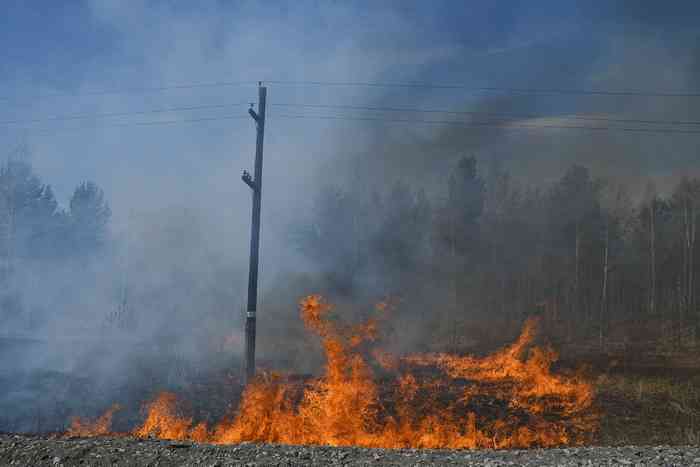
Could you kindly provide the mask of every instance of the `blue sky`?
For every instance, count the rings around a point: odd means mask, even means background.
[[[0,38],[6,46],[2,74],[19,81],[54,82],[56,86],[70,87],[84,70],[115,60],[121,60],[134,67],[144,58],[127,47],[124,30],[109,21],[123,21],[127,27],[140,33],[160,30],[166,34],[169,30],[168,19],[189,20],[199,23],[206,22],[209,46],[216,48],[241,24],[255,22],[254,27],[276,34],[266,26],[266,20],[290,22],[304,28],[300,42],[312,50],[348,38],[366,46],[382,46],[375,39],[380,38],[386,43],[401,41],[406,47],[420,47],[427,43],[446,46],[460,44],[476,50],[510,46],[516,34],[531,35],[523,28],[528,22],[533,26],[554,25],[562,21],[571,21],[578,11],[575,5],[557,1],[540,2],[534,11],[518,6],[518,2],[467,2],[404,2],[335,2],[331,1],[273,2],[198,2],[129,2],[115,2],[113,8],[107,5],[111,2],[47,1],[27,2],[11,0],[3,3],[5,13],[2,18]],[[391,36],[400,20],[411,26],[413,35],[402,34]],[[158,15],[166,21],[158,25]],[[393,16],[395,21],[383,21]]]

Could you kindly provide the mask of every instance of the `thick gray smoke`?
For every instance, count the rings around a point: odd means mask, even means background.
[[[242,313],[245,305],[251,193],[240,179],[241,170],[252,170],[255,135],[246,108],[256,97],[255,79],[383,80],[391,69],[419,70],[450,54],[441,47],[421,43],[405,49],[405,40],[413,36],[414,20],[392,7],[381,8],[357,24],[358,5],[311,4],[292,9],[249,3],[199,9],[161,4],[135,5],[99,1],[56,13],[66,18],[65,31],[54,31],[67,54],[61,61],[42,38],[31,68],[17,57],[19,70],[52,77],[28,82],[19,71],[2,78],[7,105],[4,125],[0,137],[5,148],[19,147],[43,183],[50,184],[64,209],[76,184],[93,179],[104,191],[113,213],[108,246],[91,260],[31,264],[18,260],[13,284],[20,304],[2,326],[0,430],[25,431],[60,430],[71,414],[95,414],[115,401],[134,408],[158,389],[192,390],[211,374],[238,374],[242,344]],[[276,359],[309,369],[309,351],[299,352],[301,332],[296,313],[297,299],[315,290],[305,275],[317,267],[298,253],[289,238],[289,225],[307,211],[319,185],[319,168],[334,156],[338,134],[348,128],[334,123],[276,119],[285,108],[270,106],[265,155],[259,354],[261,361]],[[270,103],[370,102],[375,98],[364,91],[281,86],[269,86]],[[89,118],[79,116],[230,103],[227,108]],[[183,83],[210,83],[223,81],[250,84],[144,92],[138,90]],[[15,23],[39,21],[31,8],[17,3],[7,10]],[[206,123],[153,125],[155,121],[223,117]],[[372,50],[368,49],[388,34],[395,39]],[[17,31],[16,41],[24,40],[24,30]],[[101,52],[84,47],[92,41]],[[72,36],[81,33],[87,36],[74,42]],[[23,25],[40,31],[42,24]],[[15,158],[10,149],[2,156]]]

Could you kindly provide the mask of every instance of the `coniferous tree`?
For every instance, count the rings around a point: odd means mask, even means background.
[[[40,180],[34,173],[30,164],[22,161],[10,161],[0,168],[0,223],[3,233],[0,241],[3,245],[2,252],[6,263],[10,269],[18,259],[31,259],[45,257],[55,252],[51,249],[61,221],[61,213],[58,209],[58,204],[50,186],[42,184]]]
[[[105,200],[103,191],[94,182],[83,182],[76,188],[70,200],[69,208],[70,226],[70,234],[74,251],[78,253],[94,252],[104,245],[106,238],[106,230],[111,214],[111,210]]]

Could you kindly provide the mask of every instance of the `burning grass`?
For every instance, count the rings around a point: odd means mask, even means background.
[[[95,420],[89,420],[79,417],[72,417],[70,425],[66,435],[70,437],[84,437],[103,436],[112,434],[111,431],[112,420],[115,413],[120,409],[119,405],[115,404],[103,414]]]
[[[393,356],[376,348],[380,320],[387,314],[388,306],[383,303],[377,306],[375,317],[359,325],[345,325],[330,318],[332,307],[319,296],[311,295],[300,303],[300,315],[307,329],[320,337],[326,358],[323,375],[304,381],[295,381],[281,374],[262,374],[246,387],[237,410],[212,426],[195,422],[180,412],[175,394],[162,393],[145,406],[145,421],[130,432],[136,436],[226,444],[246,441],[271,443],[398,448],[519,448],[541,446],[579,445],[590,441],[597,430],[599,417],[593,407],[593,388],[581,375],[552,373],[551,366],[558,356],[552,349],[533,346],[538,321],[531,319],[526,322],[518,339],[512,344],[486,357],[462,356],[447,353]],[[108,434],[112,415],[116,409],[112,408],[93,424],[75,418],[67,434],[73,436],[94,436]]]

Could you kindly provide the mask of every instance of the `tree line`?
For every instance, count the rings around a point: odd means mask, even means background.
[[[0,167],[0,308],[5,324],[23,313],[22,285],[18,284],[17,278],[46,268],[50,264],[85,259],[97,254],[105,247],[111,211],[102,190],[95,183],[88,181],[79,184],[73,192],[67,208],[60,207],[50,184],[45,184],[35,172],[30,164],[21,160],[9,160]]]
[[[461,319],[497,318],[512,319],[539,312],[558,325],[566,338],[589,337],[603,344],[618,337],[616,323],[646,323],[653,339],[664,338],[679,346],[694,340],[700,329],[697,276],[700,271],[696,243],[700,206],[700,179],[683,177],[668,195],[660,195],[651,182],[640,199],[633,199],[624,185],[613,180],[594,177],[588,168],[575,164],[549,186],[527,186],[516,181],[507,171],[497,165],[482,173],[474,157],[464,157],[455,165],[446,181],[444,191],[431,199],[421,190],[397,181],[388,191],[369,194],[330,186],[319,192],[311,212],[294,228],[295,245],[320,268],[323,286],[330,293],[352,296],[371,286],[388,295],[395,294],[436,316],[455,332]]]

